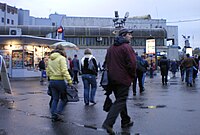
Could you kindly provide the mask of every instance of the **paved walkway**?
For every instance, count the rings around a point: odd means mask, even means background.
[[[46,94],[47,90],[47,85],[40,85],[39,80],[30,80],[10,81],[13,89],[13,94],[11,95],[0,92],[0,135],[25,135],[29,134],[40,135],[106,135],[107,133],[101,127],[107,113],[102,110],[103,103],[105,98],[102,88],[98,87],[96,97],[97,104],[95,105],[85,106],[83,100],[83,86],[80,78],[80,83],[76,86],[79,91],[80,101],[76,103],[68,103],[64,112],[64,122],[52,123],[50,117],[49,107],[48,104],[50,97]],[[192,87],[188,87],[180,81],[179,75],[178,73],[176,78],[170,78],[168,86],[162,86],[160,73],[152,79],[146,77],[145,90],[145,94],[133,96],[131,89],[128,99],[128,111],[134,122],[134,126],[129,129],[121,129],[120,118],[117,119],[114,129],[118,135],[132,135],[200,135],[200,127],[199,129],[200,121],[200,108],[199,104],[200,96],[200,79],[197,79],[196,84]]]

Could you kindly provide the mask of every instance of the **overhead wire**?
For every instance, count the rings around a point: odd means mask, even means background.
[[[200,21],[200,19],[188,19],[190,20],[185,20],[173,21],[169,22],[171,21],[167,22],[165,23],[178,23],[187,22],[191,22]]]

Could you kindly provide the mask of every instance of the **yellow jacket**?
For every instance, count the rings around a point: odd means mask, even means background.
[[[71,77],[68,71],[66,60],[66,58],[59,53],[55,52],[57,53],[52,53],[49,58],[47,65],[46,72],[47,72],[47,76],[49,76],[50,80],[67,80],[70,85],[72,82]]]

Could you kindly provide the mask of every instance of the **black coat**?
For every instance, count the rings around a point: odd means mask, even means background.
[[[166,59],[161,59],[160,62],[160,67],[161,75],[168,75],[169,67],[169,61]]]
[[[38,66],[40,70],[45,70],[45,64],[44,60],[42,60],[40,61]]]

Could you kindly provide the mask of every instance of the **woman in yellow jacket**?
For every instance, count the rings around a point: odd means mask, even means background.
[[[49,58],[46,71],[47,71],[47,76],[49,77],[50,81],[49,86],[52,93],[52,96],[53,100],[51,106],[52,121],[58,121],[62,119],[59,116],[62,112],[65,106],[67,101],[66,94],[66,85],[65,79],[71,86],[72,82],[67,66],[65,50],[64,50],[63,46],[59,45],[58,45],[54,51],[53,50]],[[59,101],[60,98],[60,103]]]

